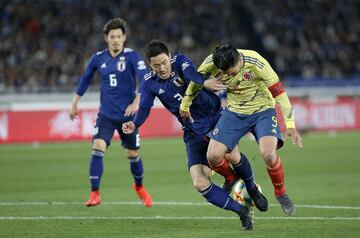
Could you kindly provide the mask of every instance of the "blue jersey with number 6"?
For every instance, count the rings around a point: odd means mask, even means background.
[[[84,73],[81,78],[76,92],[79,96],[83,96],[91,82],[91,81],[96,70],[99,74],[101,88],[100,95],[100,107],[99,112],[109,118],[116,119],[123,119],[125,111],[128,105],[132,103],[136,95],[136,75],[140,84],[143,80],[144,76],[148,71],[144,61],[139,53],[129,48],[125,48],[122,52],[113,58],[107,49],[96,53],[91,57]]]

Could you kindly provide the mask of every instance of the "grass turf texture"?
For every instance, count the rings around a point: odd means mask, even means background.
[[[104,204],[98,207],[88,208],[83,205],[89,194],[88,168],[91,149],[91,143],[71,143],[0,145],[0,225],[1,237],[182,237],[302,237],[358,237],[360,233],[360,133],[342,133],[330,135],[326,133],[304,134],[304,146],[302,150],[297,148],[287,141],[285,147],[278,152],[284,162],[287,192],[298,206],[296,216],[288,217],[283,214],[274,197],[271,183],[266,171],[265,165],[260,156],[255,142],[248,139],[242,139],[240,147],[247,155],[255,172],[256,182],[260,183],[264,193],[272,205],[267,213],[255,212],[254,232],[240,232],[240,222],[235,214],[206,204],[204,199],[194,190],[187,170],[185,149],[181,139],[148,139],[142,141],[142,154],[145,170],[145,185],[154,197],[155,205],[151,208],[145,208],[139,203],[135,193],[131,188],[132,179],[129,170],[129,164],[118,141],[113,141],[105,156],[101,191]],[[222,179],[216,175],[213,180],[219,184]]]

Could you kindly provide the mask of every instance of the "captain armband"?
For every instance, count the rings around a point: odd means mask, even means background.
[[[273,97],[274,98],[275,98],[279,95],[285,92],[285,90],[281,83],[279,82],[278,82],[274,84],[268,88],[271,93]]]

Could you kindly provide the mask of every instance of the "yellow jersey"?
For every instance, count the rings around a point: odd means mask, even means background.
[[[227,87],[227,100],[228,110],[238,113],[248,115],[263,111],[267,109],[275,107],[275,101],[279,103],[287,128],[295,128],[293,111],[289,99],[279,81],[279,78],[266,59],[265,59],[258,53],[252,50],[238,49],[243,65],[240,71],[235,75],[231,77],[222,73],[222,71],[215,66],[212,60],[212,55],[209,55],[199,67],[198,70],[201,74],[214,77],[222,80]],[[196,92],[200,89],[198,85],[191,83],[189,86],[182,104],[181,108],[186,111],[190,105],[192,100],[196,96]]]

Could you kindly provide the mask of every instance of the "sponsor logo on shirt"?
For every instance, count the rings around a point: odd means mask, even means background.
[[[138,70],[145,70],[146,69],[146,65],[144,61],[140,60],[142,61],[138,61],[137,66]]]

